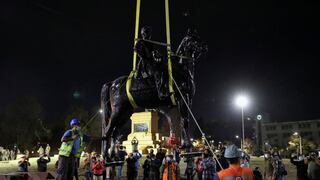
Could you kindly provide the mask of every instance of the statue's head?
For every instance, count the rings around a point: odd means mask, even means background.
[[[189,36],[198,37],[199,38],[197,30],[194,28],[188,28],[187,31],[186,35]]]
[[[151,39],[152,33],[152,28],[148,26],[144,26],[141,30],[141,35],[143,39],[147,39],[147,40]]]

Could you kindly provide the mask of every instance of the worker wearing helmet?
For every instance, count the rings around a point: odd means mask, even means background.
[[[223,170],[219,172],[218,173],[219,179],[222,180],[234,179],[235,180],[252,180],[254,179],[253,172],[250,168],[245,167],[241,167],[240,164],[241,151],[234,145],[231,145],[226,148],[225,153],[224,155],[227,160],[229,163],[229,168]]]
[[[80,124],[79,120],[74,118],[70,122],[71,129],[67,130],[63,135],[61,139],[62,144],[61,145],[59,149],[59,157],[58,161],[57,178],[55,179],[62,180],[73,179],[73,177],[76,171],[77,165],[77,158],[79,158],[84,146],[84,142],[88,141],[87,137],[84,141],[84,136],[82,132],[81,131]]]

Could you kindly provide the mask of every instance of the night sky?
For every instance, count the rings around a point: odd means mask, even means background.
[[[187,28],[193,26],[197,28],[201,38],[209,45],[209,53],[196,65],[196,76],[197,90],[194,99],[194,113],[200,121],[209,123],[222,122],[227,123],[240,122],[241,112],[233,103],[234,96],[242,90],[251,98],[251,104],[244,112],[251,116],[261,112],[269,114],[272,121],[287,121],[306,120],[320,118],[319,103],[320,99],[319,72],[319,43],[320,37],[318,23],[319,12],[316,6],[310,2],[275,1],[243,1],[233,0],[223,1],[201,0],[170,0],[171,32],[173,48],[176,49]],[[4,111],[7,104],[22,95],[31,95],[37,97],[46,110],[46,121],[56,121],[74,101],[73,96],[74,92],[79,92],[81,100],[88,108],[99,105],[100,90],[103,83],[124,75],[128,75],[132,67],[133,41],[135,10],[135,0],[54,1],[38,0],[23,1],[1,0],[0,5],[0,42],[1,46],[0,61],[0,112]],[[153,40],[165,42],[164,0],[142,0],[140,25],[148,25],[153,27]]]

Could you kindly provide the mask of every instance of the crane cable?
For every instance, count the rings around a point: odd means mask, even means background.
[[[185,99],[176,82],[172,76],[172,80],[184,102],[189,112],[198,128],[202,136],[202,137],[209,146],[211,148],[209,148],[211,152],[213,155],[214,159],[215,159],[222,170],[224,169],[220,163],[217,157],[209,143],[206,137],[205,136],[205,135],[198,123],[190,108]]]

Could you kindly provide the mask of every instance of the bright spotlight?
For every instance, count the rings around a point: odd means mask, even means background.
[[[246,107],[248,105],[249,101],[247,97],[243,95],[241,95],[237,97],[235,101],[236,105],[242,108]]]

